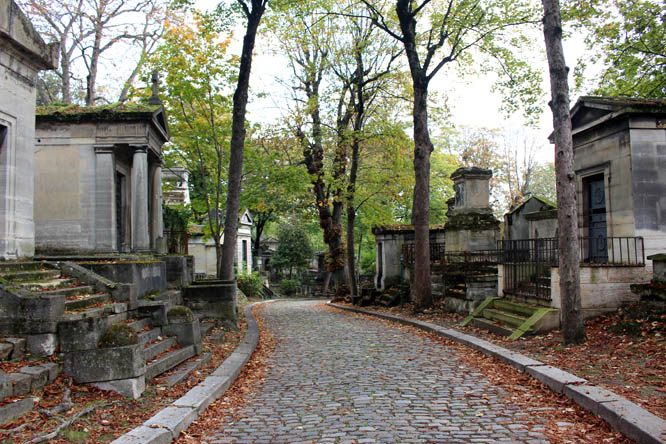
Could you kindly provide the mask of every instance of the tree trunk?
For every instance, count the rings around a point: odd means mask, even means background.
[[[414,265],[415,269],[412,281],[412,292],[416,310],[420,310],[432,306],[432,295],[430,271],[429,220],[429,192],[430,156],[433,146],[429,137],[427,103],[429,79],[425,70],[421,65],[416,45],[416,20],[411,10],[412,4],[411,0],[397,0],[396,5],[396,11],[403,37],[402,41],[409,65],[414,91],[413,116],[415,146],[414,151],[414,161],[415,183],[413,198],[412,221],[415,232],[414,252],[415,256]]]
[[[220,278],[226,280],[234,280],[234,263],[236,248],[243,162],[244,145],[246,132],[245,127],[245,118],[253,49],[257,31],[265,6],[264,0],[252,0],[252,11],[246,11],[247,19],[246,33],[244,37],[237,86],[233,98],[232,131],[230,146],[230,154],[227,197],[225,207],[225,214],[224,241],[222,249],[222,261],[220,271]]]
[[[413,199],[412,222],[414,226],[415,234],[414,250],[415,256],[415,270],[412,282],[412,291],[416,308],[423,309],[432,306],[432,298],[430,268],[429,201],[430,155],[433,147],[429,137],[427,122],[427,87],[414,87],[414,108],[413,112],[415,145],[414,158],[415,186]]]
[[[558,0],[542,0],[544,11],[544,34],[550,74],[552,99],[550,105],[553,115],[558,213],[560,292],[564,340],[565,344],[580,343],[586,340],[581,304],[579,268],[578,223],[576,200],[576,186],[573,159],[573,148],[567,75],[568,71],[565,62],[562,45],[562,31],[560,9]]]
[[[101,52],[102,29],[102,25],[98,23],[96,26],[95,36],[94,41],[87,80],[86,102],[86,106],[93,106],[95,102],[96,90],[96,78],[98,70],[99,59]]]

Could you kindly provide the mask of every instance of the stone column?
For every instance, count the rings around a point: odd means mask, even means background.
[[[166,245],[164,241],[162,205],[162,181],[161,164],[156,162],[152,176],[153,184],[152,188],[153,194],[151,197],[152,208],[151,217],[152,245],[154,253],[162,254],[166,253],[165,249]]]
[[[120,210],[116,208],[115,191],[115,172],[114,149],[113,145],[99,145],[95,147],[95,209],[94,217],[95,251],[100,252],[117,252],[116,213]]]
[[[148,159],[146,146],[140,147],[134,147],[133,159],[131,170],[131,195],[132,213],[131,217],[132,223],[132,231],[131,235],[132,241],[132,251],[137,252],[150,252],[150,242],[148,212],[149,199],[148,192]]]

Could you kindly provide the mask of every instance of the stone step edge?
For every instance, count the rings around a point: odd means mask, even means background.
[[[251,312],[252,307],[274,301],[268,300],[248,305],[245,309],[245,318],[248,325],[244,339],[230,356],[210,375],[169,406],[159,412],[141,425],[114,440],[111,444],[166,444],[178,437],[209,405],[221,396],[236,379],[256,348],[259,338],[258,326]]]
[[[487,355],[495,357],[540,381],[558,393],[562,393],[583,408],[607,421],[612,428],[640,444],[666,444],[666,421],[624,398],[612,392],[597,386],[591,385],[586,380],[557,368],[460,331],[413,319],[345,306],[329,302],[329,306],[344,310],[373,316],[411,326],[457,342],[475,349]]]

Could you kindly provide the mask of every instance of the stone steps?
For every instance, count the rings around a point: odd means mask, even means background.
[[[60,288],[53,290],[49,290],[41,292],[42,294],[53,295],[63,295],[66,297],[81,295],[90,294],[94,292],[93,286],[84,285],[80,285],[80,286]]]
[[[43,267],[41,262],[28,261],[30,262],[6,262],[0,263],[0,274],[4,274],[8,273],[26,271],[38,271]]]
[[[157,376],[169,370],[179,364],[188,359],[196,354],[194,345],[191,345],[183,348],[176,349],[159,358],[147,363],[145,377],[147,381],[151,380]]]
[[[156,356],[164,352],[178,343],[175,337],[168,337],[156,342],[144,345],[144,358],[147,362],[151,360]]]
[[[35,292],[42,292],[47,294],[51,294],[51,291],[76,286],[78,281],[72,278],[63,278],[61,275],[60,277],[53,279],[36,282],[32,282],[22,283],[21,286],[27,290]]]
[[[483,318],[498,321],[503,324],[507,324],[515,328],[519,327],[521,325],[525,322],[527,318],[511,312],[503,311],[496,309],[486,308],[482,313]]]
[[[23,282],[40,281],[59,278],[62,273],[58,270],[32,270],[28,271],[21,271],[4,273],[1,278],[19,283]]]
[[[65,301],[65,311],[72,311],[84,309],[93,305],[106,302],[109,300],[110,296],[108,293],[99,293],[101,294],[83,295],[79,298]]]
[[[142,345],[144,345],[157,339],[162,335],[162,331],[160,327],[156,327],[149,330],[138,333],[139,341]]]
[[[167,377],[165,382],[168,387],[172,387],[177,384],[183,381],[193,372],[202,366],[209,362],[212,356],[210,352],[206,352],[201,354],[198,358],[189,362],[185,362],[179,365],[173,373],[173,374]]]

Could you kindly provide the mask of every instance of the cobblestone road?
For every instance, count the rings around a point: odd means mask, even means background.
[[[234,443],[479,443],[503,442],[530,444],[542,444],[548,442],[539,431],[543,426],[527,426],[527,416],[533,422],[539,411],[520,411],[507,400],[500,389],[490,386],[482,375],[460,363],[454,352],[441,343],[379,321],[346,313],[308,301],[304,302],[280,302],[266,305],[262,313],[267,325],[280,341],[270,358],[264,382],[247,400],[240,412],[240,419],[231,424],[223,423],[203,441],[211,444]]]

